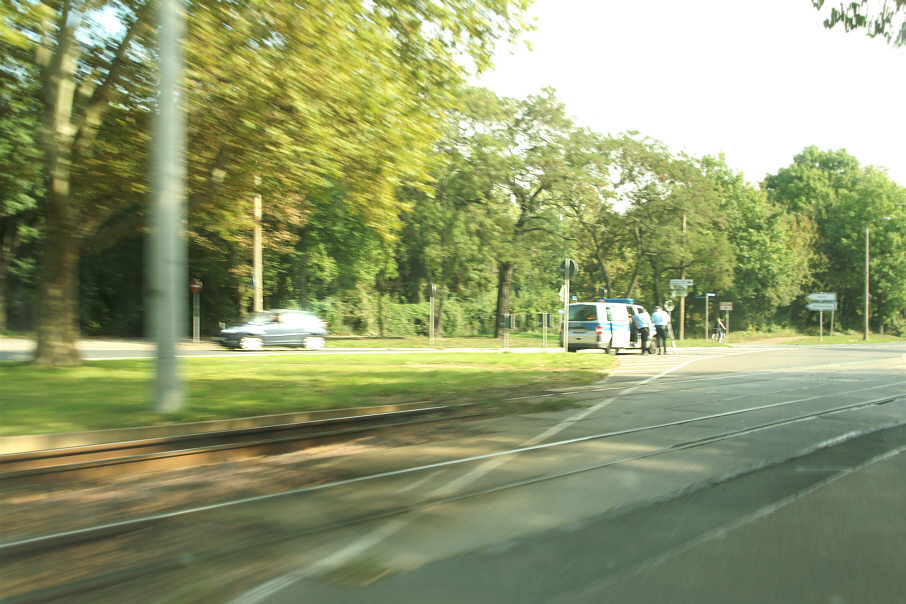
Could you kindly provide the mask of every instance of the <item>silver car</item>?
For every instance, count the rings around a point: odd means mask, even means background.
[[[243,323],[226,328],[219,333],[219,341],[224,347],[248,350],[258,350],[265,346],[278,346],[301,347],[308,349],[319,349],[325,347],[325,336],[329,335],[327,323],[311,312],[298,310],[276,309],[255,313],[245,319]]]

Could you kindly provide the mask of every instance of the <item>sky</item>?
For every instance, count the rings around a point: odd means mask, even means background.
[[[577,122],[605,135],[633,130],[695,156],[724,154],[728,165],[754,184],[792,162],[795,155],[811,144],[826,150],[844,149],[865,165],[883,166],[894,181],[906,187],[906,48],[896,49],[882,39],[870,39],[861,31],[846,33],[841,26],[829,31],[822,24],[824,13],[813,8],[810,0],[537,0],[531,12],[536,29],[523,37],[534,47],[530,52],[523,44],[500,46],[493,69],[474,82],[501,95],[522,98],[551,86]]]

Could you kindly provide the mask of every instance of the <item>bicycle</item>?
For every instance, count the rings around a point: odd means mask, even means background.
[[[711,340],[716,343],[723,343],[726,339],[726,332],[720,329],[716,328],[712,330]]]

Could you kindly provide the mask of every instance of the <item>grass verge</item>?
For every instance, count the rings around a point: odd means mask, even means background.
[[[163,415],[150,410],[154,366],[151,360],[100,361],[71,368],[40,368],[21,363],[0,364],[0,436],[65,432],[232,418],[314,410],[424,401],[477,401],[507,409],[509,397],[550,388],[589,384],[603,377],[614,360],[610,355],[562,355],[546,353],[498,354],[476,353],[288,356],[261,357],[239,354],[224,358],[184,358],[182,366],[189,392],[185,411]]]

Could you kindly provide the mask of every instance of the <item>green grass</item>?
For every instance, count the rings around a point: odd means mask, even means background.
[[[161,415],[150,410],[154,366],[150,360],[101,361],[70,368],[37,368],[21,362],[0,364],[0,436],[64,432],[208,420],[325,409],[423,401],[477,401],[498,404],[509,396],[559,387],[592,383],[603,376],[614,359],[607,355],[565,355],[546,353],[494,354],[480,353],[289,356],[262,357],[239,354],[225,358],[185,358],[182,366],[188,383],[188,409],[176,414]]]

